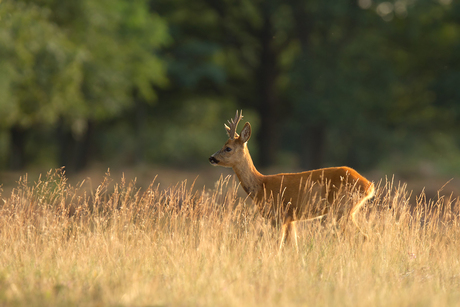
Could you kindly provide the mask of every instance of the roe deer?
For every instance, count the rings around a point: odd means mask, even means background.
[[[247,143],[251,135],[251,126],[249,122],[245,123],[240,136],[236,131],[237,126],[242,117],[242,113],[237,111],[234,119],[228,120],[229,126],[224,124],[229,138],[223,147],[209,158],[210,164],[233,168],[244,190],[255,202],[264,216],[274,221],[278,215],[282,220],[282,232],[281,247],[289,238],[291,231],[293,231],[297,243],[294,222],[300,220],[310,220],[322,218],[331,210],[331,206],[342,193],[358,192],[360,200],[342,210],[342,214],[350,218],[362,234],[367,238],[366,234],[362,231],[355,219],[355,215],[363,204],[374,195],[374,184],[366,179],[353,169],[348,167],[332,167],[297,173],[284,173],[272,175],[262,175],[255,167],[247,147]],[[311,200],[314,193],[319,194],[320,202],[315,206]],[[304,195],[310,193],[310,199]]]

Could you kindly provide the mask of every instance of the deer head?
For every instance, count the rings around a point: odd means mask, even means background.
[[[237,132],[236,133],[237,125],[243,117],[241,110],[239,115],[237,110],[236,112],[235,118],[228,121],[229,125],[224,124],[227,134],[229,138],[222,148],[211,156],[209,160],[212,165],[218,165],[226,167],[232,167],[237,164],[241,162],[245,157],[247,150],[246,144],[249,139],[251,135],[251,126],[249,122],[246,122],[239,136]]]

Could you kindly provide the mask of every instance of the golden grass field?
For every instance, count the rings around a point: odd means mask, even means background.
[[[87,183],[71,184],[59,169],[31,182],[24,175],[10,194],[0,194],[0,306],[316,306],[458,306],[460,301],[460,200],[441,195],[436,201],[429,200],[422,194],[415,197],[415,204],[409,203],[409,193],[404,186],[389,181],[378,184],[375,198],[359,212],[358,221],[370,238],[365,242],[357,231],[337,232],[331,224],[315,222],[303,225],[299,230],[298,251],[292,243],[279,250],[279,229],[275,229],[260,216],[255,206],[237,192],[238,186],[233,177],[222,178],[211,190],[183,182],[162,189],[154,180],[148,188],[137,188],[135,183],[124,179],[112,179],[109,175],[92,189],[86,188]]]

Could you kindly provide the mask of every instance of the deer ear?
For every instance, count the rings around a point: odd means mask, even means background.
[[[249,122],[246,122],[241,132],[239,139],[244,143],[245,143],[250,139],[251,133],[251,126]]]

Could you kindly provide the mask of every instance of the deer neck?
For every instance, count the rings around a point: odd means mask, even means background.
[[[259,172],[257,170],[254,165],[246,144],[244,146],[244,159],[238,164],[233,166],[233,169],[238,178],[240,182],[242,187],[248,195],[252,198],[254,198],[258,191],[262,190],[262,179],[263,175]]]

